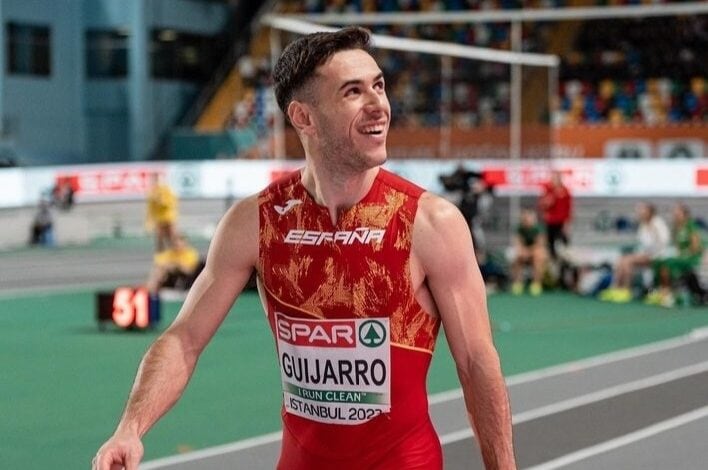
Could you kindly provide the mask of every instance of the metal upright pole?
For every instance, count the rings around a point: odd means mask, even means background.
[[[274,157],[278,160],[284,160],[286,156],[285,141],[285,116],[280,112],[276,111],[274,119]],[[282,48],[280,34],[276,28],[270,27],[270,34],[271,64],[274,65],[281,53]]]
[[[549,112],[550,140],[550,159],[552,160],[559,157],[558,129],[559,124],[555,119],[554,115],[557,111],[558,106],[559,75],[559,65],[549,67],[548,75]]]
[[[450,154],[451,133],[452,119],[452,58],[449,56],[441,56],[441,92],[440,115],[441,120],[440,125],[440,133],[439,158],[448,158]]]
[[[521,144],[522,80],[522,65],[518,63],[511,64],[511,85],[510,108],[510,161],[509,172],[512,183],[517,182],[520,176],[519,169],[522,149]],[[510,194],[509,205],[509,226],[510,230],[509,234],[511,238],[513,233],[512,228],[518,219],[520,212],[520,197],[517,193]],[[522,46],[522,24],[519,20],[511,23],[511,47],[513,52],[521,52]]]

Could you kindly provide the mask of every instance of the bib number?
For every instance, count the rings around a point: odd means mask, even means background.
[[[376,318],[341,320],[314,320],[294,318],[276,312],[276,333],[285,407],[287,412],[321,423],[356,425],[367,422],[380,414],[390,412],[390,327],[388,318]]]

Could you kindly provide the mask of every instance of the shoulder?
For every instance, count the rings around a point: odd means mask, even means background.
[[[380,167],[377,177],[377,180],[382,184],[395,190],[416,198],[420,197],[425,191],[424,189],[411,181],[404,178],[390,171]]]
[[[413,251],[422,261],[434,264],[451,261],[448,256],[452,254],[471,251],[472,247],[472,240],[466,220],[455,205],[439,196],[426,192],[419,198],[418,209],[415,219],[413,231]]]
[[[451,202],[441,197],[429,192],[424,192],[420,197],[418,205],[418,212],[416,220],[416,225],[420,220],[420,225],[424,228],[435,229],[439,229],[451,222],[455,222],[458,219],[466,224],[462,215],[458,208]]]
[[[253,230],[257,231],[258,225],[258,217],[259,195],[251,195],[234,203],[226,213],[219,224],[220,229],[224,230],[240,232],[242,231],[247,232]]]
[[[650,224],[655,227],[659,228],[659,229],[668,231],[668,225],[662,217],[658,216],[654,216],[651,220]]]
[[[257,202],[260,203],[271,201],[277,201],[285,197],[289,197],[292,193],[299,182],[301,178],[301,171],[299,170],[290,171],[277,178],[264,189],[255,196]]]
[[[210,248],[209,261],[216,264],[224,263],[236,266],[243,265],[255,265],[258,254],[258,229],[259,225],[258,206],[258,195],[253,195],[236,202],[227,212],[219,223]]]

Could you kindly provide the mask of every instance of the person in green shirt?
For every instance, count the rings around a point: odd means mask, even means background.
[[[519,295],[524,291],[523,274],[523,267],[530,264],[534,270],[529,291],[534,296],[540,295],[542,291],[542,280],[548,257],[544,227],[538,221],[535,211],[525,207],[521,213],[514,240],[514,259],[511,266],[512,283],[512,294]]]
[[[649,293],[646,299],[647,303],[671,307],[674,303],[674,297],[671,289],[673,281],[684,277],[694,271],[701,264],[704,248],[699,230],[695,222],[691,217],[689,208],[684,204],[677,204],[673,210],[673,220],[672,237],[677,255],[657,260],[653,265],[658,279],[658,289]]]

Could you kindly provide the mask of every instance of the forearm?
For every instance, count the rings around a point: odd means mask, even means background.
[[[157,420],[171,408],[181,395],[195,367],[198,355],[178,335],[168,331],[155,341],[142,360],[137,373],[135,381],[117,431],[126,431],[133,432],[141,437],[154,425]]]
[[[489,470],[506,470],[515,469],[515,462],[512,439],[512,428],[510,407],[505,383],[501,372],[497,352],[493,351],[478,355],[472,364],[464,371],[458,370],[465,395],[466,407],[480,447],[485,466]]]

